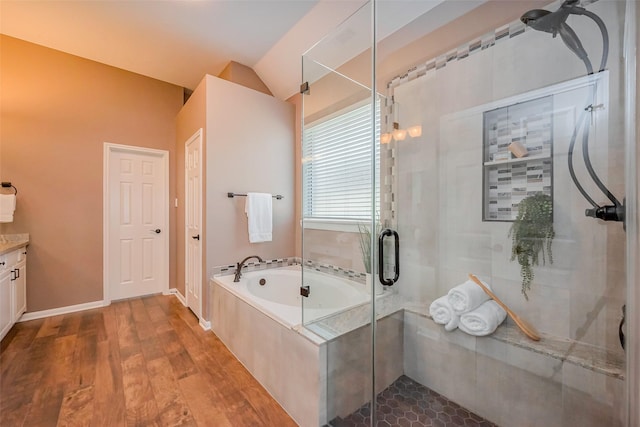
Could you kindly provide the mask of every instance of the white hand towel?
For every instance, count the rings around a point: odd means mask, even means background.
[[[0,222],[4,223],[9,222],[13,222],[13,218],[15,209],[16,201],[16,196],[13,194],[0,194]]]
[[[250,243],[265,242],[272,240],[272,195],[267,193],[247,193],[245,210],[248,220],[248,231]]]
[[[482,289],[482,288],[470,280],[469,280],[464,283],[453,288],[448,293],[448,299],[449,303],[455,312],[459,315],[472,310],[478,307],[484,302],[489,300],[490,298]],[[482,283],[491,290],[491,287],[483,281]]]
[[[477,308],[460,316],[460,321],[458,327],[463,331],[471,335],[478,336],[484,336],[493,333],[497,328],[505,319],[507,314],[505,310],[494,301],[490,300],[485,302]]]
[[[429,312],[432,318],[436,323],[445,325],[445,331],[451,331],[458,327],[459,317],[453,310],[449,303],[446,295],[433,301],[429,308]]]

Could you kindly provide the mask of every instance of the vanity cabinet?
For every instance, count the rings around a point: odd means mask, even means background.
[[[0,256],[0,340],[4,337],[14,324],[22,315],[26,310],[26,248],[22,247]]]
[[[0,257],[0,269],[3,269],[0,273],[0,339],[4,337],[14,323],[14,320],[12,316],[12,312],[11,277],[10,271],[2,266],[2,257]]]
[[[13,319],[16,323],[22,315],[26,312],[26,248],[22,248],[18,250],[18,261],[13,270],[12,278],[13,292]]]

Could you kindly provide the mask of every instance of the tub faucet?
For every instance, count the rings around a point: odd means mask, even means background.
[[[241,271],[246,261],[252,258],[256,258],[260,262],[264,262],[263,259],[256,255],[251,256],[247,257],[237,264],[234,278],[234,282],[239,282],[242,273]]]

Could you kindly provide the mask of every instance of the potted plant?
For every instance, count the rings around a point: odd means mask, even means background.
[[[359,236],[359,242],[366,275],[366,282],[367,290],[370,290],[372,277],[373,268],[371,254],[371,227],[364,224],[358,224]],[[375,238],[379,235],[381,226],[379,222],[376,222],[375,227]],[[376,293],[382,290],[382,285],[376,287]]]
[[[534,277],[533,266],[539,264],[541,258],[543,266],[548,258],[549,263],[553,263],[551,244],[555,234],[553,226],[552,198],[544,193],[537,193],[523,199],[518,206],[518,214],[509,231],[509,236],[512,240],[512,246],[511,261],[518,259],[521,268],[522,286],[522,293],[528,301],[527,291],[530,290],[531,283]]]
[[[371,245],[371,230],[369,226],[358,223],[359,237],[359,242],[364,266],[366,274],[372,274]],[[376,237],[379,232],[379,224],[376,224]]]

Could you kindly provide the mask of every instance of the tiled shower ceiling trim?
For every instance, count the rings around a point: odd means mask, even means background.
[[[497,43],[517,36],[525,32],[526,27],[519,19],[506,25],[500,27],[476,39],[462,45],[446,53],[426,61],[411,68],[404,74],[394,77],[387,83],[387,88],[393,88],[399,85],[415,79],[424,75],[431,70],[435,71],[443,68],[450,62],[454,60],[458,61],[466,58],[473,54],[484,50],[493,46]],[[584,0],[579,3],[582,8],[599,0]],[[561,2],[555,2],[546,7],[552,9],[560,6]]]

